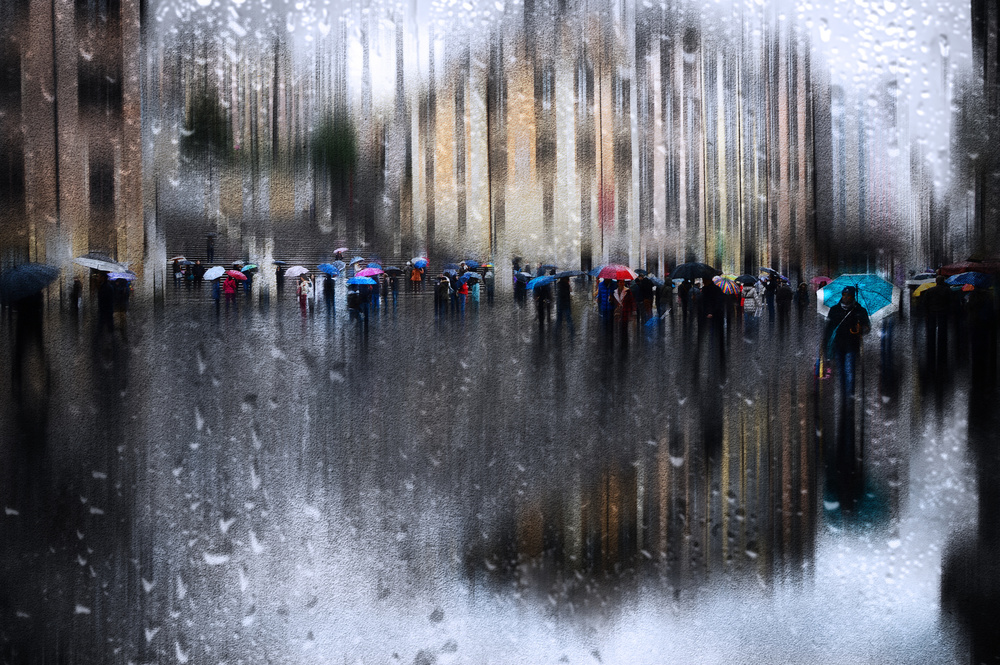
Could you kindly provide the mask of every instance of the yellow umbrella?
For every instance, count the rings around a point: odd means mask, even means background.
[[[935,286],[935,282],[929,281],[923,284],[922,284],[915,289],[913,293],[914,296],[918,296],[924,291]]]

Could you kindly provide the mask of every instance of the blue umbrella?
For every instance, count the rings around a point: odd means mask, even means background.
[[[121,280],[131,281],[135,280],[137,276],[134,272],[130,271],[126,272],[112,272],[108,273],[108,279],[113,281],[114,280],[123,279]]]
[[[446,268],[441,271],[445,274],[457,274],[457,268]]]
[[[945,280],[948,285],[961,285],[970,284],[977,288],[989,288],[992,284],[992,276],[978,272],[967,272],[954,275]]]
[[[42,290],[57,278],[59,274],[59,268],[45,264],[33,263],[26,263],[4,270],[0,275],[0,297],[7,302],[13,302],[32,295]]]
[[[376,284],[375,280],[368,277],[354,277],[346,281],[348,285],[372,285]]]
[[[656,287],[662,287],[666,284],[663,280],[655,276],[647,275],[647,279],[652,282]]]
[[[872,321],[879,319],[898,310],[900,298],[900,290],[891,283],[874,274],[846,274],[838,277],[817,292],[817,305],[819,312],[824,314],[828,313],[830,308],[836,306],[841,300],[842,292],[845,287],[851,286],[857,288],[856,301],[867,310]]]
[[[541,275],[543,276],[536,277],[530,280],[527,284],[527,289],[533,289],[536,287],[544,286],[556,281],[556,277],[553,275]]]
[[[429,261],[425,258],[419,257],[412,260],[412,263],[414,266],[422,269],[427,267]]]
[[[335,260],[330,265],[334,267],[338,272],[342,272],[345,270],[346,266],[345,262],[339,260]]]
[[[353,264],[364,261],[363,257],[359,256],[354,256],[356,257],[352,258],[349,264],[353,265]]]
[[[480,267],[479,262],[471,259],[466,259],[464,262],[468,268],[475,270]]]
[[[379,263],[373,261],[373,262],[368,263],[366,267],[368,268],[372,268],[384,271],[382,267]]]
[[[340,271],[336,266],[329,263],[320,264],[317,268],[322,272],[326,274],[331,276],[335,276],[339,275]]]
[[[442,265],[443,271],[451,270],[455,270],[456,271],[456,273],[459,268],[458,264],[450,263],[449,263]]]

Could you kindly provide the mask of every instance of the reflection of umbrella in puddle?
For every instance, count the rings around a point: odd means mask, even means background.
[[[26,263],[4,270],[0,275],[0,296],[6,302],[13,302],[37,293],[46,287],[57,278],[60,272],[58,268],[46,264],[32,263]]]

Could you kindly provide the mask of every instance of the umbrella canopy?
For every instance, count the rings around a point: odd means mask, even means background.
[[[428,263],[427,259],[423,257],[414,257],[411,261],[413,265],[417,267],[422,269],[427,267]]]
[[[245,273],[257,270],[258,266],[255,264],[250,263],[245,265],[241,268],[241,272]]]
[[[362,262],[364,261],[363,257],[359,256],[356,256],[350,260],[349,265],[352,265],[356,263]]]
[[[763,273],[768,273],[773,275],[777,275],[780,273],[776,270],[768,267],[763,267],[763,266],[759,268],[759,271]]]
[[[233,278],[239,281],[246,281],[247,278],[245,274],[237,270],[225,270],[225,275]]]
[[[928,282],[933,282],[936,278],[936,273],[932,272],[925,272],[913,276],[904,283],[908,286],[919,286]]]
[[[858,303],[868,311],[870,319],[874,322],[898,310],[900,301],[901,290],[889,282],[873,274],[845,274],[838,277],[826,286],[817,291],[817,309],[822,314],[827,314],[830,308],[837,305],[841,299],[842,292],[845,287],[852,286],[857,289],[856,299]]]
[[[734,295],[738,295],[742,293],[742,287],[736,281],[718,275],[711,280],[722,290],[724,294]]]
[[[112,272],[108,274],[108,280],[120,280],[133,281],[138,277],[135,273],[131,271],[124,272]]]
[[[588,274],[581,270],[569,270],[567,271],[557,272],[555,276],[557,278],[582,276]]]
[[[384,271],[380,263],[373,261],[366,264],[366,269],[374,269],[379,270],[384,272]]]
[[[823,275],[814,277],[810,280],[810,284],[814,286],[818,286],[825,283],[829,283],[833,281],[833,279],[827,276],[821,276]]]
[[[113,260],[106,255],[94,252],[91,252],[83,256],[75,258],[74,262],[82,266],[106,272],[123,272],[127,270],[127,266]]]
[[[187,257],[181,256],[174,256],[176,257],[169,258],[167,261],[171,263],[175,261],[185,261]]]
[[[635,268],[634,271],[638,277],[640,275],[644,276],[648,274],[648,271],[644,269],[640,268]]]
[[[928,281],[922,284],[915,289],[912,296],[918,297],[925,291],[936,286],[936,282]]]
[[[374,277],[380,274],[383,274],[384,271],[379,268],[371,267],[367,267],[355,273],[357,277]]]
[[[558,270],[557,266],[556,265],[548,264],[543,264],[545,265],[538,266],[538,270],[544,271],[557,270]]]
[[[475,272],[469,272],[471,273],[466,273],[459,277],[460,281],[478,281],[482,280],[482,276]]]
[[[343,272],[346,268],[345,262],[337,260],[329,264],[333,267],[339,272]]]
[[[653,275],[648,275],[647,278],[657,287],[664,287],[666,283],[664,280],[657,277]]]
[[[303,266],[297,265],[287,269],[285,276],[291,278],[297,277],[304,274],[308,274],[309,270]]]
[[[532,289],[550,284],[558,279],[553,275],[542,275],[544,276],[539,276],[532,279],[527,283],[527,288]]]
[[[466,259],[464,262],[468,268],[475,270],[480,267],[479,262],[471,259]]]
[[[274,265],[287,265],[287,262],[279,260],[275,260],[271,262]]]
[[[734,281],[744,286],[752,286],[759,281],[756,277],[748,274],[743,274],[736,277],[733,281]]]
[[[358,276],[348,279],[346,284],[353,285],[372,285],[376,284],[375,280],[374,280],[369,277],[363,277],[365,276],[357,277]]]
[[[404,272],[401,269],[395,266],[389,266],[383,269],[385,273],[391,275],[400,275]]]
[[[528,282],[532,277],[529,273],[522,271],[518,271],[520,272],[515,273],[515,280],[523,282]]]
[[[938,269],[938,273],[948,276],[954,275],[966,272],[977,272],[989,274],[1000,272],[1000,261],[996,260],[982,261],[976,261],[971,260],[950,264],[942,267]]]
[[[333,250],[334,254],[339,253],[350,251],[348,247],[340,247]]]
[[[208,269],[203,275],[203,279],[211,281],[219,278],[226,273],[224,268],[220,266],[216,266]]]
[[[329,263],[320,264],[317,268],[320,271],[326,274],[331,276],[335,276],[339,275],[340,271],[337,267]]]
[[[601,271],[605,266],[601,265],[593,268],[587,272],[588,276],[593,277],[597,277]]]
[[[626,280],[633,280],[636,276],[632,270],[626,266],[615,264],[610,264],[605,266],[598,272],[597,276],[603,279]]]
[[[37,293],[56,280],[59,274],[59,269],[51,265],[36,263],[26,263],[4,270],[0,275],[0,296],[6,302],[13,302]]]
[[[992,285],[992,278],[990,275],[978,272],[966,272],[954,275],[946,279],[946,283],[950,285],[971,285],[978,288],[987,288]]]
[[[710,279],[720,274],[720,271],[706,264],[697,262],[691,262],[676,266],[670,273],[671,277],[675,279],[687,279],[694,280],[700,278],[704,280]]]
[[[442,266],[443,271],[444,270],[453,270],[457,271],[459,268],[458,264],[452,263],[447,263]]]
[[[443,273],[447,275],[453,275],[458,273],[457,269],[453,268],[446,268],[442,270],[442,274]]]

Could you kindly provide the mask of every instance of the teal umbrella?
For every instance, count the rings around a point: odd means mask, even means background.
[[[820,313],[826,315],[832,307],[836,306],[841,300],[842,292],[845,287],[851,286],[857,289],[856,300],[868,313],[871,321],[875,321],[895,312],[899,309],[901,290],[876,274],[846,274],[838,277],[817,292],[817,308]]]

